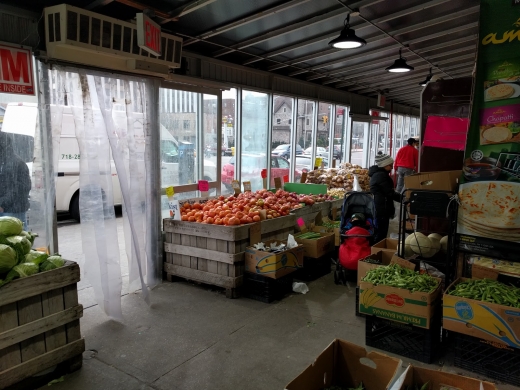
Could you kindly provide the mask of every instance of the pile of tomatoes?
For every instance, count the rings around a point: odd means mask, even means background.
[[[288,215],[290,210],[301,207],[297,194],[279,190],[273,193],[264,189],[253,192],[248,192],[242,193],[237,196],[220,196],[202,203],[196,202],[192,204],[188,203],[183,204],[181,208],[181,217],[182,221],[186,221],[210,224],[233,226],[261,221],[263,219],[271,219]]]

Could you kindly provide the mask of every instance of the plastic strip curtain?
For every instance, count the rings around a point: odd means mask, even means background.
[[[114,209],[114,192],[120,186],[123,202],[123,220],[126,250],[129,264],[129,291],[142,290],[143,297],[149,304],[149,294],[147,286],[152,287],[159,283],[153,257],[146,254],[145,237],[149,236],[146,223],[146,156],[151,159],[152,153],[146,153],[146,146],[149,142],[151,121],[146,111],[150,109],[146,102],[147,88],[152,88],[145,81],[124,76],[106,77],[79,69],[73,72],[59,68],[53,71],[59,86],[63,84],[67,102],[71,109],[80,152],[80,195],[79,202],[83,251],[85,260],[83,267],[86,277],[93,287],[97,302],[107,315],[115,319],[122,319],[121,298],[122,283],[117,225]],[[53,118],[58,124],[60,109]],[[54,148],[55,162],[60,149]],[[53,137],[60,137],[59,132],[53,132]],[[54,141],[54,145],[59,145],[59,141]]]

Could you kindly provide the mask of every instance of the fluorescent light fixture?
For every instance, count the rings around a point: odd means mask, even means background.
[[[346,49],[357,48],[366,45],[366,41],[356,35],[354,30],[350,28],[349,20],[350,18],[350,14],[348,14],[344,22],[344,27],[338,37],[334,39],[329,42],[329,46],[340,49]]]
[[[395,59],[394,64],[393,64],[385,69],[386,70],[390,72],[397,73],[410,72],[408,71],[414,70],[414,67],[408,65],[406,59],[402,57],[401,52],[402,54],[402,49],[400,49],[399,52],[399,57],[396,61]]]

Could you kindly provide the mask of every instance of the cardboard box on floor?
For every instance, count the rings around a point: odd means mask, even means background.
[[[357,387],[362,382],[366,390],[388,390],[401,365],[401,360],[386,355],[378,352],[367,352],[365,348],[336,338],[316,359],[313,363],[285,387],[286,390],[321,390],[334,385],[349,388]]]
[[[275,279],[279,278],[295,271],[299,268],[303,266],[304,249],[303,245],[298,245],[297,247],[276,253],[269,252],[255,249],[254,247],[247,247],[245,255],[245,271],[248,272],[258,274]],[[286,241],[274,240],[264,241],[265,246],[268,247],[271,243],[286,244]]]
[[[418,384],[418,388],[427,383],[429,384],[428,390],[442,390],[446,389],[453,390],[497,390],[497,387],[492,383],[451,373],[416,367],[410,364],[405,371],[395,383],[390,390],[406,390]]]
[[[415,265],[408,261],[400,258],[394,255],[388,264],[384,265],[366,263],[366,261],[362,261],[358,262],[358,279],[360,295],[359,302],[359,312],[364,314],[373,315],[378,317],[392,320],[397,322],[410,323],[416,326],[429,329],[432,318],[435,314],[436,307],[440,304],[441,284],[441,279],[436,278],[439,282],[437,289],[431,293],[417,292],[411,292],[406,289],[381,285],[376,286],[369,282],[360,280],[372,269],[395,263],[405,268],[411,269],[415,269]],[[381,251],[376,254],[372,254],[369,258],[385,261],[384,253]]]
[[[459,179],[462,173],[461,169],[452,171],[443,171],[419,173],[407,176],[404,177],[405,188],[410,189],[432,190],[449,191],[456,191]]]
[[[512,307],[455,296],[445,293],[443,297],[443,328],[449,330],[486,340],[492,343],[496,343],[509,346],[515,348],[520,348],[520,309]],[[448,287],[447,291],[449,291],[458,284],[469,279],[465,278],[459,278]]]
[[[303,233],[306,232],[311,231],[319,233],[323,237],[316,239],[299,239],[296,235],[295,237],[296,241],[304,246],[304,257],[319,258],[334,250],[335,246],[334,244],[335,236],[334,232],[325,232],[330,229],[322,227],[323,219],[320,211],[316,216],[313,222],[312,222],[307,226],[304,224],[298,223],[299,230]]]
[[[396,239],[386,238],[373,245],[371,248],[371,253],[374,254],[379,252],[383,252],[383,256],[388,262],[389,263],[393,256],[396,254],[398,246],[398,240]]]

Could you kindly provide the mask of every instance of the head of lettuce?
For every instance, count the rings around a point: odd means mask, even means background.
[[[7,245],[0,244],[0,274],[6,273],[10,271],[17,263],[17,254],[14,249]]]

